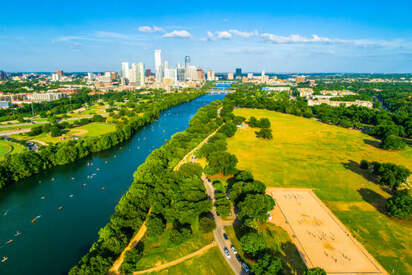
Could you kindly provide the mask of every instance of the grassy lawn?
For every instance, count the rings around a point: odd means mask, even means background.
[[[70,139],[66,137],[76,136],[85,137],[85,136],[94,137],[98,136],[112,132],[116,130],[116,126],[112,124],[101,122],[93,122],[88,124],[70,129],[70,131],[65,134],[66,138],[63,140],[60,139],[60,137],[51,137],[49,133],[43,133],[39,135],[35,136],[29,136],[22,134],[10,135],[14,138],[22,140],[35,140],[42,141],[48,143],[54,143],[67,141]]]
[[[206,251],[203,255],[196,257],[190,259],[184,262],[159,272],[149,273],[147,274],[185,274],[208,275],[219,275],[223,274],[225,275],[234,274],[231,269],[228,265],[220,252],[218,247],[213,247]]]
[[[213,241],[213,233],[201,234],[197,229],[193,228],[192,229],[194,232],[192,238],[180,245],[176,246],[171,246],[168,239],[171,228],[171,224],[168,225],[165,231],[160,237],[156,238],[148,238],[146,234],[143,241],[144,245],[144,249],[143,258],[138,261],[137,266],[138,266],[137,270],[143,270],[160,265],[165,264],[169,262],[180,258],[196,251],[209,244]]]
[[[89,136],[93,137],[109,133],[115,131],[116,129],[115,125],[110,124],[102,122],[94,122],[78,127],[74,128],[69,131],[68,135],[85,136]]]
[[[4,157],[8,154],[18,153],[27,149],[23,145],[16,143],[4,140],[0,140],[0,160],[4,159]]]
[[[312,188],[319,197],[351,231],[373,256],[390,272],[394,274],[412,274],[412,223],[397,221],[388,217],[381,212],[386,198],[390,196],[377,185],[367,179],[363,171],[357,167],[362,158],[370,161],[391,162],[404,165],[412,171],[412,149],[408,148],[403,151],[388,151],[378,148],[379,141],[358,131],[324,124],[315,120],[264,110],[236,109],[235,114],[248,118],[253,115],[258,118],[265,117],[270,119],[274,138],[270,141],[256,138],[254,133],[257,129],[249,128],[238,130],[235,136],[228,139],[228,151],[236,155],[239,161],[238,168],[251,171],[257,179],[263,181],[267,186],[286,187],[301,187]]]

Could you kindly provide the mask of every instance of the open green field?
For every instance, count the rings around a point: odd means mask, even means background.
[[[26,149],[23,145],[16,143],[4,140],[0,140],[0,160],[1,160],[8,154],[18,153]]]
[[[227,275],[234,274],[230,268],[221,254],[218,247],[212,247],[203,254],[203,255],[189,259],[186,261],[159,272],[147,273],[150,274],[183,274],[210,275]]]
[[[238,130],[235,136],[228,139],[228,151],[236,155],[239,161],[238,168],[251,171],[257,179],[263,181],[267,186],[282,187],[299,187],[312,188],[319,197],[350,230],[353,234],[380,263],[392,274],[412,274],[412,223],[398,221],[383,214],[383,208],[386,198],[390,196],[376,184],[368,180],[364,172],[358,168],[360,162],[363,158],[370,161],[389,162],[403,165],[412,170],[412,149],[408,148],[403,151],[388,151],[378,148],[379,141],[358,131],[324,124],[314,120],[265,110],[249,109],[236,109],[234,114],[248,118],[253,115],[258,118],[265,117],[270,118],[273,135],[273,140],[257,139],[255,133],[256,129],[250,128]]]
[[[94,137],[98,136],[112,132],[116,130],[116,126],[112,124],[101,122],[94,122],[78,127],[73,128],[68,132],[64,135],[64,139],[60,137],[53,137],[48,133],[43,133],[39,135],[35,136],[28,136],[23,134],[19,134],[11,135],[13,138],[23,140],[32,140],[39,141],[47,143],[54,143],[67,141],[72,136],[86,137],[86,136],[90,137]]]
[[[144,250],[143,257],[138,261],[137,266],[137,270],[143,270],[158,266],[180,258],[196,251],[213,242],[213,234],[209,233],[203,234],[198,231],[197,228],[192,229],[194,232],[191,239],[188,240],[180,245],[176,246],[171,245],[168,239],[172,224],[168,224],[166,229],[164,233],[159,237],[154,238],[150,238],[146,235],[143,240]]]

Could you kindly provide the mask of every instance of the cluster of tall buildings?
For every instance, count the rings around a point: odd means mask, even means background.
[[[162,57],[161,50],[154,50],[154,62],[155,78],[155,82],[160,83],[167,86],[183,86],[185,82],[198,82],[205,81],[205,73],[202,69],[195,66],[191,64],[191,60],[190,56],[185,56],[184,61],[184,65],[179,64],[175,67],[169,67],[168,61],[162,61]]]
[[[141,62],[137,63],[132,63],[130,67],[128,62],[122,62],[122,67],[120,75],[122,83],[123,84],[124,84],[143,87],[145,84],[145,68],[143,63]]]

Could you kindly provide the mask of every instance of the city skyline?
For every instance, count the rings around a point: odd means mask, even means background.
[[[237,67],[246,72],[304,72],[410,72],[412,67],[412,23],[405,19],[412,10],[412,5],[406,1],[393,1],[390,6],[376,1],[364,1],[360,3],[350,0],[344,4],[322,1],[314,3],[299,1],[293,5],[263,1],[254,7],[245,1],[228,1],[224,3],[210,1],[205,5],[195,4],[187,5],[183,1],[179,5],[157,1],[146,3],[141,1],[114,3],[104,1],[81,3],[76,1],[68,3],[34,3],[24,0],[17,9],[16,4],[9,2],[3,4],[4,10],[19,10],[19,14],[7,13],[0,20],[0,69],[11,72],[26,71],[54,71],[61,68],[68,72],[83,71],[118,71],[118,64],[125,60],[139,60],[154,71],[153,50],[158,49],[167,52],[170,64],[182,63],[182,57],[191,56],[193,62],[206,71],[212,69],[217,72],[234,72]]]

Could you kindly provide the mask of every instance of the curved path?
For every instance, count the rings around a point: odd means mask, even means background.
[[[183,262],[191,258],[202,255],[203,254],[208,250],[213,247],[216,246],[216,242],[213,242],[196,251],[192,253],[182,257],[178,259],[159,266],[154,267],[149,269],[133,272],[133,275],[142,274],[152,272],[159,271],[178,264]]]
[[[120,274],[119,269],[122,264],[123,263],[126,252],[127,252],[135,247],[135,245],[139,242],[146,232],[147,228],[146,226],[147,218],[137,233],[131,240],[128,245],[122,252],[119,257],[118,257],[109,271],[108,274]]]

